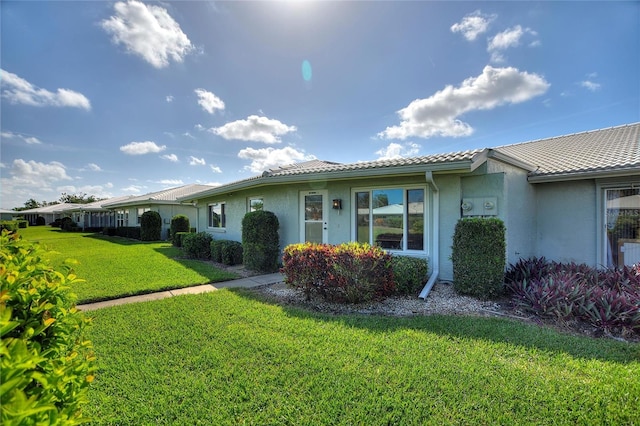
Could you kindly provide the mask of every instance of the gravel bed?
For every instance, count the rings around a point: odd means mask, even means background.
[[[399,296],[391,297],[381,301],[356,304],[346,304],[326,302],[319,297],[313,297],[309,301],[301,291],[287,287],[283,282],[259,288],[255,290],[280,304],[301,306],[315,311],[338,314],[343,313],[351,313],[385,315],[392,316],[405,316],[439,314],[495,316],[500,315],[502,309],[499,303],[492,301],[482,301],[477,299],[456,294],[451,283],[445,282],[439,282],[434,285],[426,301],[417,297]]]

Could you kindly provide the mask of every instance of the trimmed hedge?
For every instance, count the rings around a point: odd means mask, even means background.
[[[15,232],[19,229],[18,221],[10,221],[6,220],[8,221],[0,221],[0,230],[6,230],[11,232]]]
[[[116,233],[115,235],[120,237],[139,240],[141,239],[141,228],[139,227],[132,227],[129,226],[125,227],[118,227],[114,229],[116,229]]]
[[[177,247],[181,247],[181,241],[177,235],[179,233],[188,233],[190,230],[190,223],[189,218],[185,215],[180,214],[175,216],[171,219],[170,232],[170,237],[173,245]]]
[[[157,211],[147,211],[142,214],[140,220],[141,228],[140,235],[140,239],[143,241],[157,241],[161,240],[162,223],[162,219],[160,215]]]
[[[187,256],[199,259],[210,259],[211,255],[211,243],[213,239],[211,235],[205,232],[201,232],[197,233],[189,233],[182,236],[182,247],[184,252]]]
[[[2,296],[0,307],[0,334],[2,338],[0,364],[1,402],[2,423],[7,425],[64,424],[78,424],[84,420],[81,410],[83,404],[87,403],[87,391],[97,369],[91,343],[83,337],[90,321],[74,307],[75,296],[69,292],[69,285],[79,282],[68,265],[53,268],[47,259],[46,252],[36,244],[23,241],[18,234],[2,231],[0,238],[0,292]]]
[[[278,219],[274,213],[262,210],[247,213],[242,220],[242,233],[243,263],[247,269],[268,273],[277,271],[280,252],[278,231],[279,225]]]
[[[288,245],[284,250],[282,272],[285,277],[285,283],[292,287],[301,289],[309,299],[312,294],[316,294],[327,300],[352,303],[357,303],[387,296],[395,292],[394,276],[391,264],[391,256],[380,248],[354,242],[334,246],[326,244],[306,243]]]
[[[396,288],[396,292],[400,294],[417,296],[428,280],[428,263],[426,259],[422,258],[417,258],[405,256],[392,256],[391,263],[394,274]]]
[[[503,281],[506,263],[505,227],[503,222],[496,218],[465,218],[458,221],[454,233],[451,259],[453,263],[454,288],[458,293],[486,299],[498,296],[503,290]]]
[[[36,218],[36,222],[35,225],[38,226],[44,226],[46,225],[46,221],[44,217],[43,216],[39,216]]]
[[[229,240],[213,240],[210,245],[211,249],[211,259],[215,262],[227,265],[234,265],[241,264],[243,260],[243,249],[240,242]]]

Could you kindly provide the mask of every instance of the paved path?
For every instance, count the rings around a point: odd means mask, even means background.
[[[77,308],[82,311],[89,311],[112,306],[149,301],[162,299],[187,294],[197,294],[209,292],[217,290],[221,288],[248,288],[277,283],[283,281],[283,277],[281,273],[273,273],[275,274],[261,275],[216,283],[197,286],[158,292],[116,299],[88,304],[77,305]]]

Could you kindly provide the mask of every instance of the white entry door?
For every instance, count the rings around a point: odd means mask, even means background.
[[[327,243],[328,239],[328,192],[325,190],[319,190],[315,191],[300,192],[300,222],[301,226],[300,233],[300,238],[301,242]]]

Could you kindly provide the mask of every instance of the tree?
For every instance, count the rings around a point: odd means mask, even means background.
[[[93,195],[89,195],[89,197],[86,193],[82,193],[72,194],[62,193],[60,199],[59,198],[60,203],[65,203],[86,204],[91,203],[99,200]]]

